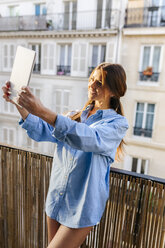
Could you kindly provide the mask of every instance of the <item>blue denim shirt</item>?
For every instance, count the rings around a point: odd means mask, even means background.
[[[55,150],[49,188],[46,203],[46,212],[49,217],[56,220],[63,225],[73,228],[77,228],[91,226],[98,224],[104,211],[109,194],[109,180],[110,164],[114,161],[116,150],[125,134],[128,128],[128,124],[126,118],[118,114],[113,109],[99,110],[93,115],[87,118],[89,108],[82,112],[81,123],[71,120],[69,117],[58,115],[54,128],[41,119],[33,115],[29,114],[25,121],[20,123],[25,130],[26,128],[28,136],[37,141],[48,141],[57,143]]]

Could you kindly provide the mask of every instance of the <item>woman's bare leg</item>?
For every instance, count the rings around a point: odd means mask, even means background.
[[[50,217],[47,216],[47,222],[48,236],[48,244],[49,244],[55,235],[57,231],[60,226],[60,223],[55,220],[50,218]]]
[[[50,243],[47,248],[77,248],[82,244],[86,237],[89,233],[91,231],[92,227],[78,228],[70,228],[63,225],[60,225],[60,226],[54,237]]]

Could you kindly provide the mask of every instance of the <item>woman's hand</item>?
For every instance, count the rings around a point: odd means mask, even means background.
[[[20,93],[18,95],[18,101],[17,99],[18,104],[27,110],[28,112],[41,118],[54,127],[57,116],[55,113],[48,109],[41,103],[40,99],[39,99],[33,95],[29,88],[30,87],[22,87],[22,89]]]
[[[34,115],[39,116],[39,115],[42,111],[44,108],[43,104],[41,103],[40,98],[39,100],[36,96],[35,97],[32,93],[29,88],[30,87],[22,87],[21,91],[18,93],[17,102],[18,104],[24,108],[30,113]]]

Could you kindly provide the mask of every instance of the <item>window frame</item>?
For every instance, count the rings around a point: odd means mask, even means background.
[[[139,75],[138,76],[138,83],[139,85],[150,86],[159,86],[160,79],[160,75],[162,70],[163,51],[163,45],[159,44],[145,44],[141,46],[140,51],[140,60],[139,67],[139,71],[138,75],[140,72],[144,72],[142,70],[144,54],[144,48],[146,47],[150,47],[151,49],[149,61],[149,65],[147,66],[153,67],[152,62],[153,62],[154,48],[156,47],[160,47],[160,54],[158,70],[159,76],[158,81],[154,81],[146,80],[148,81],[140,80]]]
[[[136,173],[138,173],[146,175],[148,174],[149,163],[149,159],[136,157],[135,156],[131,156],[131,162],[130,171],[135,172],[132,170],[133,164],[133,160],[134,158],[138,160],[137,162],[137,166]],[[142,160],[145,160],[145,168],[144,173],[141,173],[142,165]]]
[[[143,101],[145,102],[141,101],[136,101],[134,114],[133,129],[132,135],[138,139],[138,138],[140,139],[144,138],[146,140],[148,139],[149,140],[153,139],[154,128],[155,124],[156,106],[156,103],[154,102],[149,102]],[[152,129],[152,133],[151,137],[147,137],[140,135],[135,135],[134,133],[134,129],[136,126],[136,121],[137,105],[139,103],[144,103],[144,110],[143,114],[142,127],[140,128],[145,129],[146,120],[147,114],[147,108],[148,104],[153,104],[155,105],[154,110],[153,122]]]

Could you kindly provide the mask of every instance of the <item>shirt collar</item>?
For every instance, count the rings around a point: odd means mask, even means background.
[[[103,117],[102,118],[108,117],[109,116],[113,116],[117,115],[117,112],[113,109],[106,109],[102,110],[100,109],[96,111],[95,115],[99,115]],[[92,105],[88,105],[84,111],[82,113],[82,117],[87,117],[87,116],[89,112],[93,106]]]

